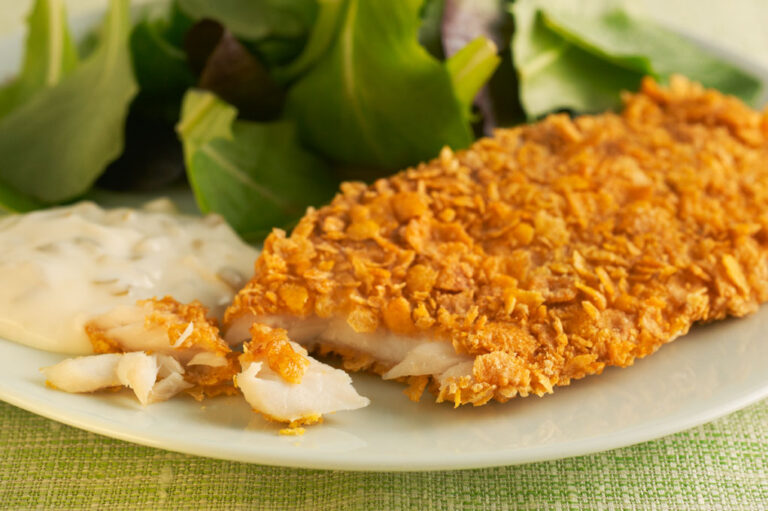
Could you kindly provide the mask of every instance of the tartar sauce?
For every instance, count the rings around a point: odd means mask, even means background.
[[[87,354],[93,351],[84,331],[84,324],[91,318],[117,306],[133,304],[140,299],[170,295],[182,302],[200,301],[219,319],[233,296],[252,274],[257,251],[240,240],[227,224],[218,216],[194,217],[155,211],[128,209],[103,209],[93,203],[83,202],[74,205],[0,218],[0,337],[44,350],[73,354]]]

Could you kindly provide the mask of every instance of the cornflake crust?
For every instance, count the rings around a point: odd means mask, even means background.
[[[264,360],[272,370],[288,383],[300,384],[310,362],[306,357],[294,350],[287,335],[287,331],[279,328],[272,328],[255,322],[250,328],[251,340],[244,345],[244,353],[239,358],[242,367],[252,362]]]
[[[178,359],[183,366],[183,379],[191,385],[185,391],[199,401],[206,397],[238,394],[231,381],[238,370],[237,355],[220,336],[216,319],[208,317],[208,309],[196,300],[186,305],[169,296],[136,301],[139,321],[143,316],[143,332],[163,331],[168,344],[164,346],[145,345],[141,333],[133,332],[127,336],[119,336],[121,325],[110,321],[115,314],[115,310],[86,323],[85,330],[96,354],[122,353],[140,349],[145,351],[163,353]],[[126,342],[135,342],[137,346],[127,347]]]
[[[241,371],[233,380],[255,412],[261,413],[268,421],[288,423],[288,428],[281,430],[280,434],[303,434],[303,426],[321,423],[325,414],[343,410],[351,410],[367,406],[370,400],[359,395],[352,386],[351,378],[344,372],[321,363],[310,357],[305,349],[289,339],[286,330],[256,323],[250,326],[251,340],[243,344],[244,353],[239,356]]]
[[[238,295],[224,318],[227,326],[242,315],[342,318],[358,333],[387,331],[413,338],[435,338],[452,344],[456,352],[474,357],[471,374],[440,383],[421,377],[409,378],[411,398],[430,387],[440,401],[478,404],[532,394],[542,395],[583,376],[600,373],[608,365],[625,367],[686,332],[693,323],[749,314],[768,298],[768,115],[754,112],[739,101],[676,76],[665,88],[646,77],[638,94],[625,94],[623,112],[588,116],[553,115],[535,124],[502,130],[456,154],[445,148],[438,158],[372,184],[345,183],[331,205],[309,211],[289,236],[277,229],[266,240],[252,280]],[[345,354],[360,366],[361,355]]]
[[[312,359],[303,347],[290,341],[285,331],[256,323],[250,327],[251,340],[243,345],[243,352],[233,352],[220,336],[215,320],[208,318],[206,309],[198,302],[183,304],[170,297],[140,301],[134,306],[116,308],[89,321],[86,328],[97,354],[65,360],[51,367],[43,368],[49,386],[68,392],[89,392],[125,386],[131,388],[142,405],[166,400],[183,391],[200,400],[222,394],[241,393],[253,409],[269,420],[289,424],[280,434],[302,434],[302,427],[322,422],[324,414],[366,407],[370,401],[356,393],[348,374]]]
[[[145,329],[161,328],[166,330],[169,345],[174,348],[200,347],[206,351],[225,354],[231,351],[228,345],[220,338],[216,320],[207,317],[207,310],[198,300],[187,304],[180,303],[172,297],[167,296],[161,299],[155,298],[137,301],[136,305],[141,308],[146,308],[144,323]],[[110,353],[122,351],[121,342],[108,334],[97,318],[86,323],[85,330],[96,353]],[[195,326],[187,332],[190,324]]]

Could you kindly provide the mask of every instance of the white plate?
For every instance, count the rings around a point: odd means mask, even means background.
[[[768,307],[754,316],[700,327],[629,369],[610,368],[601,376],[582,380],[547,397],[518,399],[506,404],[453,410],[448,404],[435,405],[427,395],[421,404],[410,403],[401,392],[402,386],[367,375],[354,376],[358,391],[372,399],[370,408],[328,416],[324,425],[309,428],[303,437],[278,436],[279,427],[252,413],[241,398],[212,399],[200,404],[187,397],[142,408],[130,394],[70,395],[47,388],[38,368],[58,362],[63,356],[38,351],[0,339],[0,399],[38,414],[89,431],[145,445],[197,455],[248,462],[311,468],[370,470],[415,470],[469,468],[532,462],[596,452],[649,440],[712,420],[768,396]],[[21,32],[0,39],[0,78],[17,68]],[[76,20],[81,27],[88,23],[84,18]]]
[[[355,375],[355,385],[372,403],[367,409],[330,415],[322,425],[308,428],[304,437],[278,436],[279,426],[266,422],[238,398],[211,399],[199,404],[187,396],[142,408],[129,393],[90,395],[67,394],[47,388],[37,368],[57,362],[63,357],[0,340],[0,398],[35,413],[100,434],[150,446],[204,456],[248,462],[314,468],[369,470],[419,470],[466,468],[523,463],[585,454],[645,441],[701,424],[768,396],[768,307],[751,317],[703,326],[627,369],[609,368],[603,375],[583,380],[543,398],[533,397],[475,408],[433,404],[426,394],[422,403],[411,403],[401,392],[403,386],[367,375]]]

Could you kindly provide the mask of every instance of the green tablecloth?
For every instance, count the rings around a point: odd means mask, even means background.
[[[563,509],[670,510],[768,510],[768,400],[709,424],[647,443],[593,455],[536,464],[463,471],[411,473],[373,473],[290,469],[206,459],[139,446],[77,430],[0,402],[0,507],[4,509],[176,509],[183,510],[230,509],[303,510],[323,509],[346,510]]]

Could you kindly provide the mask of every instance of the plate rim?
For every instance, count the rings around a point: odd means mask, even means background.
[[[606,434],[548,444],[539,444],[513,449],[504,449],[474,453],[444,451],[432,453],[404,461],[399,455],[377,455],[376,459],[363,461],[357,455],[350,458],[321,451],[281,449],[277,452],[237,450],[234,446],[186,441],[183,436],[170,438],[166,435],[140,434],[127,423],[111,423],[103,417],[90,417],[87,412],[71,412],[63,405],[35,396],[28,396],[8,385],[0,377],[0,400],[39,416],[99,435],[148,447],[214,459],[264,465],[306,469],[337,470],[364,472],[417,472],[474,469],[527,464],[594,454],[647,442],[698,426],[737,411],[768,397],[768,378],[745,393],[694,413],[682,415],[676,412],[642,424],[628,426]],[[11,344],[13,349],[38,350],[1,338],[0,344]],[[626,368],[610,368],[615,371],[622,371]],[[86,394],[81,397],[91,399]]]

